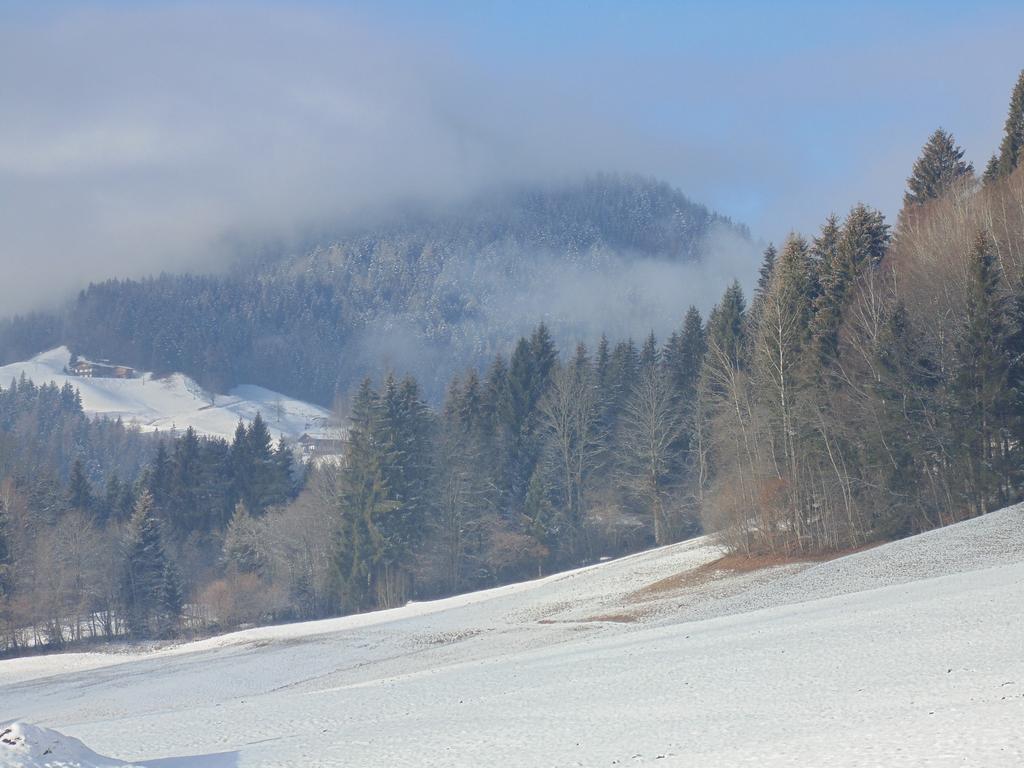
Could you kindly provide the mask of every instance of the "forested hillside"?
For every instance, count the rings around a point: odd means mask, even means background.
[[[710,531],[736,554],[803,557],[847,550],[984,514],[1024,496],[1024,121],[1024,71],[1012,95],[1001,149],[980,179],[949,131],[935,130],[912,167],[903,207],[894,224],[865,203],[827,219],[812,237],[793,232],[779,248],[767,247],[752,297],[733,281],[705,319],[695,307],[676,307],[682,322],[664,338],[601,337],[595,345],[561,343],[544,322],[483,365],[471,365],[449,381],[439,408],[413,376],[366,378],[354,391],[345,457],[296,477],[286,445],[271,447],[264,425],[240,426],[232,444],[184,436],[158,446],[131,487],[132,514],[99,513],[94,485],[73,467],[64,505],[44,509],[33,499],[30,473],[10,473],[0,505],[0,602],[7,646],[64,642],[97,616],[110,617],[97,636],[138,638],[367,610],[532,576]],[[103,573],[82,574],[65,532],[88,528],[119,553]],[[385,261],[377,243],[366,252],[364,293],[402,285],[400,264],[422,264],[423,249],[408,263],[395,254]],[[237,277],[112,284],[85,294],[77,312],[102,290],[145,293],[146,286],[233,285]],[[339,248],[270,267],[284,275],[304,264],[327,270],[355,253]],[[45,390],[40,401],[59,401],[75,422],[75,393]],[[288,314],[277,293],[252,290],[281,314]],[[0,401],[41,391],[21,383]],[[52,583],[34,577],[41,572],[78,574]],[[398,305],[419,293],[394,287]],[[174,338],[173,313],[163,318],[169,344]],[[65,469],[72,453],[55,453]],[[283,346],[277,366],[288,368]]]
[[[0,361],[19,360],[63,343],[81,355],[119,360],[143,370],[186,373],[217,392],[239,383],[254,383],[330,407],[336,394],[351,395],[363,375],[378,375],[388,366],[415,374],[432,400],[439,400],[452,372],[463,366],[484,364],[544,317],[557,339],[594,338],[604,331],[626,335],[667,328],[678,320],[678,308],[658,295],[659,279],[679,278],[673,270],[727,248],[748,252],[751,248],[746,230],[694,203],[666,184],[630,177],[599,176],[580,184],[496,191],[447,211],[406,210],[371,228],[357,229],[301,255],[244,262],[224,276],[167,275],[145,280],[113,280],[88,287],[63,313],[14,318],[0,323]]]

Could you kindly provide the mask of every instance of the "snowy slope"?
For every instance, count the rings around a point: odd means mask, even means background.
[[[84,378],[64,373],[70,359],[70,352],[65,346],[37,355],[29,361],[0,367],[0,386],[6,387],[23,373],[37,384],[55,381],[60,387],[66,382],[79,389],[86,413],[114,418],[120,417],[127,423],[137,424],[143,431],[186,429],[189,425],[202,434],[231,438],[240,418],[248,422],[260,411],[275,438],[282,435],[293,440],[305,433],[315,436],[325,436],[334,429],[329,428],[330,414],[327,410],[254,385],[241,385],[225,395],[211,395],[190,378],[181,374],[158,378],[146,373],[136,379]]]
[[[717,548],[700,539],[536,581],[388,611],[325,621],[258,629],[136,655],[72,654],[0,662],[0,715],[59,730],[117,758],[148,766],[342,765],[347,766],[719,766],[754,765],[1017,766],[1024,756],[1024,507],[1016,507],[965,523],[826,563],[786,566],[750,574],[716,570]]]

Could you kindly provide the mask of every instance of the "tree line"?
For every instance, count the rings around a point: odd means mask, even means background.
[[[248,425],[240,423],[232,441],[198,436],[191,428],[179,435],[143,434],[116,421],[86,418],[77,392],[69,386],[37,385],[23,377],[0,395],[0,651],[57,646],[88,639],[155,638],[177,635],[189,624],[187,603],[218,567],[224,531],[236,508],[250,508],[257,514],[295,498],[303,476],[290,447],[280,440],[275,447],[260,415]],[[206,619],[191,617],[193,629],[202,627]]]
[[[272,446],[262,419],[240,427],[231,443],[186,435],[157,442],[134,482],[104,494],[95,489],[84,464],[69,463],[64,506],[44,515],[25,484],[7,481],[0,503],[0,598],[8,631],[29,625],[42,643],[66,638],[69,614],[100,625],[99,634],[148,637],[366,610],[522,579],[710,531],[734,552],[788,557],[839,551],[955,522],[1019,500],[1024,488],[1024,159],[1024,72],[1014,91],[1001,151],[979,179],[950,132],[936,130],[915,162],[895,227],[871,207],[858,203],[844,217],[830,216],[812,237],[793,232],[779,248],[768,246],[750,300],[735,281],[705,318],[692,306],[668,339],[620,340],[560,350],[543,322],[483,368],[471,367],[450,381],[441,407],[433,408],[415,377],[365,379],[350,400],[347,445],[342,459],[298,468],[285,444]],[[74,392],[53,389],[46,396],[74,407]],[[31,525],[45,525],[49,535],[24,535]],[[43,391],[24,382],[17,392]]]

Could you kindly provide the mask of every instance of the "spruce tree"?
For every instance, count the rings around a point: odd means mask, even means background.
[[[83,461],[77,457],[73,465],[69,481],[69,489],[68,502],[71,508],[86,512],[92,511],[94,499],[92,488],[84,469]]]
[[[162,620],[167,608],[166,584],[169,564],[164,550],[159,523],[152,495],[144,490],[138,499],[130,522],[121,582],[121,594],[125,623],[129,633],[134,637],[147,637],[162,631]]]
[[[707,326],[708,346],[722,356],[724,361],[734,368],[743,368],[746,362],[746,304],[742,289],[738,281],[734,280],[727,288],[720,302],[710,313]]]
[[[247,510],[244,503],[239,501],[225,531],[222,555],[223,564],[229,572],[263,574],[266,565],[265,558],[261,549],[255,522]]]
[[[1009,176],[1021,163],[1024,152],[1024,70],[1022,70],[1012,93],[1004,130],[1004,137],[1000,145],[998,163],[998,176],[1003,177]]]
[[[271,492],[269,501],[271,505],[283,504],[293,497],[295,490],[295,482],[293,477],[294,469],[294,458],[291,448],[287,443],[283,435],[281,435],[273,453],[273,488]]]
[[[390,462],[389,447],[381,444],[378,422],[381,398],[373,389],[369,380],[364,380],[353,400],[348,446],[340,478],[339,508],[340,522],[334,560],[340,608],[348,613],[380,605],[379,595],[382,563],[387,549],[386,533],[379,527],[387,515],[399,507],[387,486],[384,466]]]
[[[201,459],[199,439],[194,429],[190,426],[181,438],[176,441],[171,456],[171,479],[165,513],[165,518],[176,533],[184,537],[193,532],[206,532],[209,528],[209,522],[202,517],[204,511],[199,502],[200,466]]]
[[[763,254],[762,262],[759,268],[758,279],[755,288],[753,297],[749,311],[751,322],[755,324],[762,304],[769,287],[773,270],[777,259],[777,250],[773,244],[769,244]]]
[[[181,579],[176,565],[168,559],[163,570],[157,605],[157,632],[162,637],[173,637],[179,633],[181,617],[185,602]]]
[[[664,354],[664,365],[673,388],[676,399],[684,409],[690,409],[696,396],[697,385],[706,348],[705,332],[701,316],[696,307],[691,305],[686,314],[681,332],[674,335]]]
[[[0,503],[0,601],[4,600],[11,592],[11,574],[10,549],[8,528],[9,524],[8,519],[8,512],[1,500]]]
[[[660,360],[660,356],[655,335],[652,330],[645,340],[640,355],[640,366],[642,370],[654,370],[658,365]]]
[[[173,468],[165,440],[160,440],[156,455],[149,469],[146,482],[146,489],[151,496],[152,503],[163,511],[170,500],[173,482]]]
[[[999,166],[999,155],[993,154],[986,165],[983,175],[983,180],[986,185],[990,184],[996,181],[1000,177]]]
[[[965,489],[967,500],[977,514],[986,512],[1005,500],[998,484],[1004,472],[999,454],[999,433],[1006,421],[1011,394],[1009,386],[1010,364],[1008,353],[1011,331],[1008,320],[1008,306],[997,261],[991,244],[985,234],[979,233],[970,255],[966,310],[960,334],[956,341],[957,365],[953,382],[955,407],[953,418],[957,443],[963,451],[962,459],[967,469]]]
[[[907,179],[907,190],[904,196],[904,206],[908,207],[922,204],[940,197],[958,181],[973,174],[973,165],[963,160],[964,150],[956,144],[952,135],[940,128],[931,135],[914,164],[911,176]]]

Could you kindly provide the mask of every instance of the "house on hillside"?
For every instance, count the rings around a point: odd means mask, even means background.
[[[343,454],[345,442],[342,438],[315,437],[304,432],[296,442],[303,459],[313,459],[331,456],[339,456]]]
[[[129,366],[114,364],[107,360],[97,362],[75,357],[71,362],[67,370],[70,375],[86,378],[105,378],[128,379],[136,378],[136,371]]]
[[[68,371],[70,374],[81,377],[90,378],[93,376],[93,366],[91,362],[83,359],[79,359],[71,364]]]

